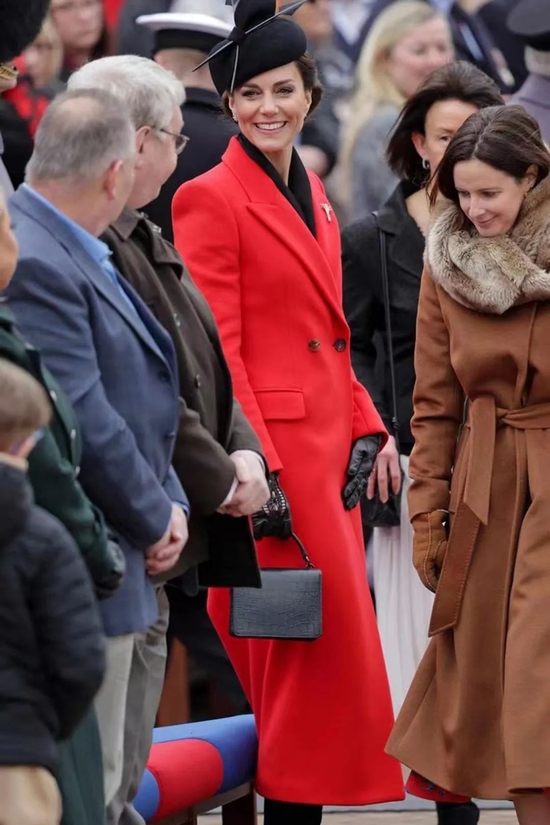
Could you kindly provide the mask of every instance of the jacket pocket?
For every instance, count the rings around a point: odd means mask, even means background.
[[[255,396],[261,411],[264,420],[295,420],[305,418],[305,404],[302,390],[288,389],[255,390]]]

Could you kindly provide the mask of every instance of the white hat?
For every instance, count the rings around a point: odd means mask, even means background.
[[[208,12],[214,8],[220,16],[191,11],[173,11],[159,14],[143,15],[137,18],[137,23],[144,26],[156,34],[154,52],[164,49],[172,48],[191,49],[207,53],[221,42],[227,38],[233,28],[232,20],[233,16],[231,9],[223,5],[223,0],[200,0],[200,7],[208,6]],[[191,0],[176,0],[172,8],[186,8],[199,5]]]

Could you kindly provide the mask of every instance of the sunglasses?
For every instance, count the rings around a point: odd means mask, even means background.
[[[168,135],[174,139],[176,155],[180,155],[187,146],[190,140],[190,137],[182,134],[172,132],[166,129],[160,129],[157,131]]]

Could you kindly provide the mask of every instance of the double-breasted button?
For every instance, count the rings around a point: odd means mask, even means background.
[[[333,345],[336,351],[339,352],[343,352],[346,350],[347,346],[345,339],[341,338],[337,338],[339,339],[336,339]]]
[[[57,393],[53,390],[51,390],[49,394],[50,394],[50,397],[53,403],[56,404],[58,399]]]
[[[195,386],[198,390],[201,386],[201,379],[200,374],[196,374],[194,381]]]
[[[308,347],[311,351],[316,352],[320,350],[321,346],[321,342],[317,339],[313,339],[308,342]]]
[[[72,429],[70,432],[70,438],[71,442],[75,442],[77,437],[77,433],[76,429]]]
[[[75,478],[78,478],[80,474],[81,470],[80,466],[77,466],[75,469]]]

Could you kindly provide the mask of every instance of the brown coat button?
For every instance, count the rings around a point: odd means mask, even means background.
[[[308,347],[311,351],[316,352],[321,348],[321,343],[318,339],[313,339],[308,342]]]
[[[346,350],[347,346],[345,339],[341,338],[340,338],[335,341],[333,345],[336,351],[339,352],[343,352]]]

